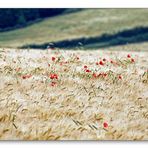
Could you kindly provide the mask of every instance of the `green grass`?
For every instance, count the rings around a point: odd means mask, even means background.
[[[78,38],[83,37],[87,37],[100,36],[105,33],[115,33],[122,30],[127,29],[133,28],[139,26],[148,26],[148,9],[84,9],[86,10],[75,12],[77,13],[72,13],[55,17],[49,18],[25,28],[15,30],[7,32],[1,32],[0,35],[0,47],[18,47],[23,46],[29,44],[41,44],[49,42],[61,41],[62,40]]]

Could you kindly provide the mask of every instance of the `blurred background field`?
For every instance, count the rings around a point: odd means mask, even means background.
[[[115,45],[128,45],[129,43],[141,43],[145,42],[144,45],[140,44],[141,48],[147,46],[148,36],[148,9],[0,9],[0,18],[1,22],[0,29],[0,47],[21,48],[45,48],[53,42],[53,46],[61,48],[68,48],[81,47],[84,49],[111,47]],[[134,48],[141,50],[137,44],[133,44]]]

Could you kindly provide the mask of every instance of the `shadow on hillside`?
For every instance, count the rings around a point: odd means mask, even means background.
[[[70,40],[66,40],[55,42],[50,43],[52,44],[46,43],[39,45],[38,44],[26,45],[19,48],[26,48],[43,49],[47,49],[48,46],[52,47],[68,49],[75,48],[79,49],[98,48],[114,46],[120,45],[124,45],[132,43],[138,43],[148,41],[148,27],[138,27],[130,29],[121,31],[114,34],[104,34],[100,36],[85,38],[86,37],[75,39]]]

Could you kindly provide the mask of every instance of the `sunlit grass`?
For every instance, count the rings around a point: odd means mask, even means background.
[[[27,27],[25,28],[19,29],[12,31],[0,33],[0,47],[18,47],[29,44],[41,44],[50,42],[63,40],[67,39],[71,39],[83,37],[98,36],[102,35],[104,33],[115,33],[122,30],[133,28],[139,26],[147,26],[148,24],[147,18],[148,16],[147,9],[88,9],[74,13],[59,16],[43,20],[43,21]]]

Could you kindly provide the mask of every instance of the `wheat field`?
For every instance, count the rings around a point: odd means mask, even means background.
[[[0,140],[148,140],[148,52],[129,51],[95,50],[91,51],[71,50],[70,51],[54,49],[40,50],[32,50],[0,49],[0,132]]]

